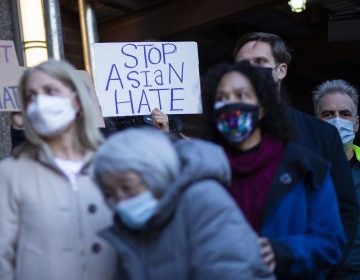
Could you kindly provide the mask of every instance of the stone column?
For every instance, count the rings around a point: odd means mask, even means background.
[[[89,1],[85,0],[78,0],[79,14],[80,20],[81,34],[85,68],[88,72],[94,81],[93,71],[94,73],[94,50],[92,44],[98,42],[97,26],[96,21],[95,13],[92,5]]]
[[[48,50],[49,57],[51,57],[57,60],[61,60],[64,59],[64,51],[62,31],[60,9],[59,0],[43,0],[44,12],[45,19],[46,35]]]
[[[0,0],[0,40],[13,40],[13,33],[10,3],[11,0]],[[8,155],[9,155],[11,147],[10,130],[10,113],[0,112],[0,160]]]

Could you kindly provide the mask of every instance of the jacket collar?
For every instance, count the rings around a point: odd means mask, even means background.
[[[55,162],[53,154],[50,147],[46,144],[39,146],[35,146],[28,142],[26,142],[15,152],[14,156],[17,157],[26,156],[31,158],[53,169],[62,174],[63,172],[59,168]],[[94,153],[93,151],[88,150],[85,155],[83,159],[84,163],[80,173],[83,174],[89,174],[92,160]]]
[[[299,144],[291,141],[287,143],[283,152],[283,156],[271,186],[265,208],[265,218],[274,207],[281,199],[284,196],[299,182],[303,181],[306,187],[315,188],[315,189],[320,187],[330,169],[330,164],[322,158]]]

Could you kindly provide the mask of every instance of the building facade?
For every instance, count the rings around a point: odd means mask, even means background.
[[[13,40],[14,36],[13,35],[13,26],[11,14],[10,0],[0,0],[0,40]],[[0,160],[8,155],[9,155],[11,147],[10,132],[10,114],[7,112],[0,112]]]

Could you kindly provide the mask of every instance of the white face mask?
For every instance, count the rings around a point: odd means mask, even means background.
[[[154,197],[150,191],[145,191],[136,196],[132,198],[121,201],[116,204],[115,209],[120,217],[124,224],[130,228],[135,229],[140,229],[144,227],[147,222],[154,214],[158,206],[158,200]]]
[[[342,118],[337,117],[326,120],[326,121],[336,127],[340,135],[343,145],[345,146],[350,143],[352,143],[352,141],[355,137],[354,126],[353,121],[344,119]]]
[[[33,127],[39,135],[44,136],[54,136],[62,132],[76,117],[76,113],[71,103],[71,98],[67,98],[55,96],[38,95],[34,101],[29,104],[26,112],[27,116],[31,123]]]

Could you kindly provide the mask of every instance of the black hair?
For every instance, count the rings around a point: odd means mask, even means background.
[[[261,122],[261,129],[272,137],[279,140],[286,141],[290,139],[292,135],[292,130],[286,114],[285,104],[279,99],[277,86],[273,78],[271,69],[253,66],[247,61],[243,61],[236,64],[221,64],[209,70],[202,80],[202,85],[204,116],[205,118],[204,122],[210,135],[206,137],[219,143],[221,138],[217,132],[214,122],[214,108],[216,92],[219,82],[224,75],[230,72],[237,72],[248,78],[254,89],[260,104],[264,108],[265,114]]]

